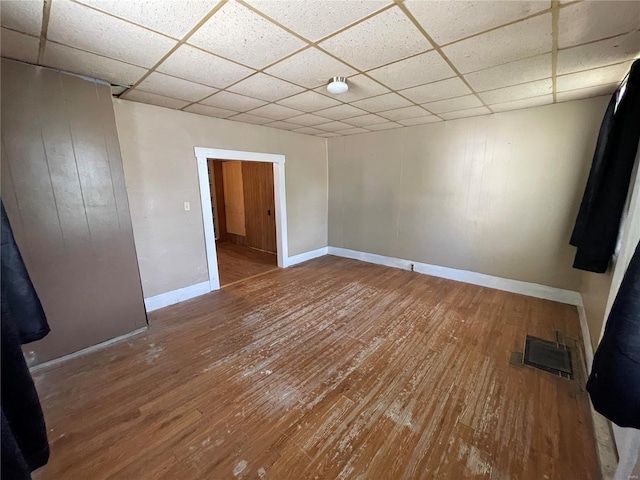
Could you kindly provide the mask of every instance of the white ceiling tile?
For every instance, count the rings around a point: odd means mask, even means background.
[[[363,133],[367,133],[370,131],[368,130],[363,128],[357,127],[346,130],[341,130],[340,133],[344,135],[350,135]]]
[[[188,102],[151,93],[141,91],[135,90],[129,90],[122,98],[132,101],[165,107],[173,109],[179,109],[184,107],[190,103]]]
[[[560,102],[583,99],[593,97],[604,95],[609,95],[613,94],[620,84],[614,82],[613,84],[594,86],[596,87],[590,87],[562,92],[558,92],[556,96],[557,101]]]
[[[559,35],[558,40],[559,48],[564,48],[629,32],[637,29],[640,24],[640,2],[634,0],[630,1],[584,1],[561,8],[559,12]]]
[[[447,78],[453,77],[457,75],[437,51],[431,51],[368,72],[369,75],[394,90],[398,90],[432,82]]]
[[[279,129],[292,131],[300,128],[299,125],[298,125],[283,121],[277,121],[269,123],[264,125],[266,126]]]
[[[219,88],[224,88],[255,72],[250,69],[208,53],[187,45],[182,45],[156,69],[160,72],[170,74],[177,77],[207,85]]]
[[[465,83],[458,77],[454,78],[432,83],[427,85],[420,86],[401,91],[402,95],[417,103],[424,103],[460,96],[467,95],[472,93]]]
[[[352,103],[352,105],[370,112],[378,112],[412,105],[409,101],[394,92],[361,100]]]
[[[379,115],[388,119],[389,120],[394,120],[394,121],[425,116],[430,114],[422,108],[417,106],[411,106],[398,109],[391,110],[379,113]]]
[[[367,129],[375,131],[392,129],[396,128],[400,128],[404,126],[394,122],[387,122],[387,123],[372,125],[367,127]]]
[[[462,73],[467,73],[522,59],[551,51],[552,47],[551,30],[551,14],[547,13],[527,20],[521,21],[493,31],[455,43],[443,48],[444,53]]]
[[[425,104],[424,107],[430,111],[437,114],[454,111],[474,108],[482,106],[482,102],[473,95],[468,95],[466,96],[458,97]]]
[[[1,4],[1,9],[0,22],[2,26],[34,36],[40,36],[41,32],[44,4],[43,0],[32,0],[28,1],[22,0],[2,0]]]
[[[312,41],[316,41],[327,36],[388,5],[389,1],[377,1],[369,0],[365,1],[321,0],[307,0],[303,1],[295,0],[274,1],[270,0],[247,0],[250,4],[271,18],[307,39]]]
[[[66,0],[57,0],[52,2],[48,29],[47,38],[53,41],[129,63],[145,67],[152,67],[178,43],[174,40],[82,5]]]
[[[315,135],[321,137],[330,138],[338,137],[342,136],[341,134],[333,132],[326,132],[324,133],[320,133]]]
[[[388,122],[388,120],[377,115],[373,114],[367,114],[362,116],[350,118],[342,121],[346,123],[356,126],[363,127],[367,127],[371,125]]]
[[[333,98],[335,98],[343,102],[348,103],[365,98],[379,95],[390,92],[390,90],[364,75],[360,74],[347,79],[349,90],[345,93],[337,95],[328,94],[326,87],[326,85],[315,89],[315,91],[330,95]]]
[[[432,49],[431,45],[415,26],[398,7],[393,7],[343,32],[320,43],[321,47],[329,51],[349,64],[362,70],[366,70],[414,55]]]
[[[216,4],[203,0],[155,0],[151,1],[145,0],[76,0],[82,3],[164,34],[181,40]]]
[[[537,97],[528,98],[491,105],[490,106],[491,110],[495,112],[500,112],[528,108],[532,107],[545,105],[553,103],[553,95],[549,94],[550,95],[544,95]]]
[[[450,120],[475,116],[486,115],[492,113],[485,107],[478,107],[474,108],[445,113],[441,115],[445,120]]]
[[[478,94],[483,101],[488,104],[493,104],[500,103],[548,94],[552,94],[553,90],[552,80],[550,78],[526,83],[519,85],[511,86],[485,92]]]
[[[584,45],[558,51],[558,57],[557,74],[563,74],[570,73],[613,64],[636,58],[640,55],[640,31],[636,31],[628,34]]]
[[[420,117],[403,120],[399,120],[399,124],[400,123],[406,126],[411,126],[439,122],[443,119],[433,115],[429,115],[431,116]]]
[[[262,68],[305,46],[306,43],[238,3],[234,2],[228,2],[189,38],[188,42],[216,54],[254,68]]]
[[[1,29],[0,46],[2,57],[10,58],[36,64],[39,50],[39,39],[25,34],[3,28]]]
[[[312,47],[294,55],[265,70],[265,72],[296,84],[309,88],[315,88],[322,85],[326,85],[331,77],[338,76],[343,76],[347,77],[357,73],[354,69],[328,55],[317,49]]]
[[[242,113],[228,119],[239,122],[261,125],[272,122],[272,120],[266,118],[253,115],[246,113]]]
[[[595,86],[621,82],[631,66],[631,62],[623,62],[625,63],[595,69],[582,72],[558,76],[556,80],[556,90],[559,92]]]
[[[552,58],[551,53],[544,54],[513,62],[472,73],[465,75],[466,79],[472,87],[477,91],[484,91],[546,78],[550,78],[552,74]]]
[[[47,42],[43,61],[43,65],[79,74],[101,79],[114,84],[125,85],[134,85],[147,71],[146,69],[108,58],[51,42]]]
[[[341,120],[343,119],[366,114],[367,112],[347,104],[343,104],[316,112],[317,114],[333,120]]]
[[[273,104],[269,104],[250,111],[249,114],[260,116],[274,120],[281,120],[293,117],[300,115],[300,111],[279,105]]]
[[[143,82],[136,86],[137,89],[148,92],[180,99],[192,102],[197,101],[215,93],[217,89],[156,72],[152,72]]]
[[[184,109],[184,111],[195,113],[212,117],[221,118],[227,118],[237,114],[237,112],[210,106],[199,104],[194,104]]]
[[[425,30],[438,44],[443,45],[499,26],[526,17],[550,7],[550,1],[437,1],[409,0],[404,3]]]
[[[248,78],[229,88],[230,91],[272,102],[302,92],[304,89],[300,87],[276,78],[267,75],[262,73],[257,74]]]
[[[300,110],[306,112],[311,112],[341,104],[338,101],[316,92],[312,91],[308,91],[283,99],[278,102],[279,104]]]
[[[316,125],[316,128],[326,131],[340,131],[352,129],[353,127],[352,125],[338,121],[335,121],[327,123]]]
[[[301,127],[303,128],[298,128],[294,130],[293,131],[297,133],[307,134],[308,135],[312,135],[324,133],[324,131],[322,130],[311,127]]]
[[[254,108],[256,108],[266,104],[266,102],[264,101],[226,91],[222,91],[200,102],[201,103],[207,105],[225,109],[234,110],[240,112],[245,112]]]
[[[304,114],[299,116],[287,119],[290,123],[294,123],[303,126],[312,126],[321,124],[326,123],[331,119],[320,116],[312,114]]]

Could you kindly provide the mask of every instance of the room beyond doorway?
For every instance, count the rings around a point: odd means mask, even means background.
[[[207,163],[218,268],[220,283],[222,287],[269,271],[277,267],[277,253],[273,167],[271,163],[250,161],[208,159]]]

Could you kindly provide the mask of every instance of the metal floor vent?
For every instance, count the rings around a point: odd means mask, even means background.
[[[573,374],[571,353],[567,346],[562,343],[550,341],[527,335],[525,341],[525,347],[523,357],[523,364],[531,366],[569,379],[573,378]]]

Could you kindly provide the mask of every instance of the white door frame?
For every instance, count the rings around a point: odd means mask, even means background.
[[[285,155],[209,148],[194,147],[197,164],[201,199],[201,203],[205,240],[205,244],[209,274],[209,282],[211,291],[220,289],[218,266],[216,250],[207,159],[251,161],[273,163],[274,181],[275,209],[277,252],[277,263],[280,268],[285,268],[288,255],[285,174]]]

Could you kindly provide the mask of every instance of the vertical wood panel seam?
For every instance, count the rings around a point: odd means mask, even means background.
[[[67,247],[64,232],[62,226],[56,193],[53,182],[47,149],[45,142],[40,109],[42,104],[38,103],[34,105],[38,122],[40,140],[42,144],[43,153],[45,162],[47,168],[48,178],[53,198],[56,215],[65,252]],[[38,77],[39,81],[43,79],[43,77]],[[33,101],[33,96],[28,97]]]
[[[76,174],[78,179],[78,183],[83,204],[83,211],[89,235],[89,242],[92,248],[94,248],[93,241],[93,236],[87,213],[87,208],[84,189],[80,176],[74,139],[69,118],[69,112],[67,98],[62,80],[62,73],[58,72],[58,78],[61,96],[62,96],[65,109],[66,118],[65,119],[69,134],[71,146],[74,158],[74,162],[76,169]]]
[[[105,126],[105,122],[100,122],[101,129],[102,133],[102,139],[105,151],[108,166],[109,170],[109,175],[111,186],[111,190],[114,202],[115,212],[116,217],[118,225],[118,230],[122,232],[122,226],[120,221],[120,217],[118,205],[118,200],[116,195],[112,169],[112,164],[106,137]],[[98,84],[94,82],[93,85],[97,104],[100,105],[100,93],[98,89]]]

